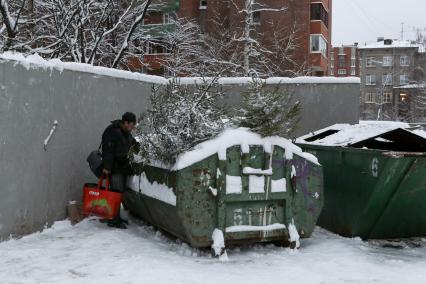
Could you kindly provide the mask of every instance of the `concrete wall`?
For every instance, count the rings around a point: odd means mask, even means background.
[[[107,76],[108,70],[69,64],[67,68],[40,67],[35,63],[1,60],[0,67],[0,239],[26,234],[40,229],[56,220],[63,219],[66,215],[66,204],[71,200],[80,200],[83,182],[94,181],[85,160],[89,152],[98,147],[102,132],[111,120],[118,118],[125,111],[141,113],[146,107],[152,84],[167,81],[163,78],[145,77],[121,72],[111,73],[115,76]],[[299,130],[299,134],[327,126],[334,123],[358,122],[358,96],[359,84],[354,83],[340,84],[300,84],[294,81],[289,87],[303,103],[303,116]],[[238,103],[240,91],[247,87],[240,84],[229,84],[225,86],[230,103]],[[59,124],[45,151],[43,145],[56,119]],[[98,71],[95,72],[82,72],[86,69]]]

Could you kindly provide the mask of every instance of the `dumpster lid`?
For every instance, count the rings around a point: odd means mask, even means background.
[[[386,150],[395,151],[422,152],[426,152],[426,132],[419,129],[412,129],[409,124],[405,123],[397,122],[369,121],[362,121],[358,124],[351,125],[349,124],[338,124],[322,129],[310,134],[298,138],[297,142],[301,144],[306,144],[328,146],[334,146]]]

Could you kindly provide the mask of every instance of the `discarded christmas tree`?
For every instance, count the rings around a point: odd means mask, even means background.
[[[190,86],[181,84],[178,79],[171,79],[167,86],[153,87],[150,99],[151,108],[142,115],[140,124],[137,128],[137,135],[140,140],[141,149],[139,155],[144,163],[150,163],[154,161],[159,161],[169,165],[174,163],[179,154],[189,150],[198,144],[214,137],[220,133],[225,127],[223,120],[226,116],[225,107],[221,105],[222,93],[216,79],[203,80],[201,83],[194,86]]]
[[[274,87],[267,86],[264,80],[260,79],[253,79],[247,92],[243,93],[243,98],[241,107],[234,121],[237,126],[249,128],[252,131],[264,136],[274,136],[289,137],[296,128],[300,118],[301,106],[299,101],[293,102],[293,95],[278,85]]]

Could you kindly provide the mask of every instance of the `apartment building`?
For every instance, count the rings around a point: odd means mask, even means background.
[[[357,42],[353,45],[345,45],[338,47],[332,47],[330,54],[329,76],[338,77],[360,77],[360,57]]]
[[[312,76],[326,76],[328,72],[329,60],[329,53],[331,46],[332,0],[227,0],[168,0],[162,7],[151,10],[142,27],[147,30],[155,39],[158,29],[170,27],[170,17],[176,17],[194,20],[199,24],[203,33],[215,33],[219,32],[213,22],[217,20],[217,15],[227,19],[221,28],[233,30],[241,29],[244,24],[243,9],[248,1],[252,1],[259,6],[271,8],[276,10],[266,9],[252,13],[253,21],[256,25],[256,39],[267,49],[273,42],[273,30],[279,27],[289,27],[288,32],[295,31],[295,38],[297,47],[292,58],[298,65],[303,66]],[[162,74],[162,61],[167,55],[167,49],[160,42],[156,44],[151,42],[145,49],[144,62],[147,66],[141,71],[152,74]],[[143,66],[135,64],[135,70]],[[275,74],[279,76],[283,74]]]
[[[407,110],[402,111],[402,105],[405,110],[413,99],[403,86],[416,84],[424,80],[424,75],[421,58],[423,58],[425,50],[423,45],[415,42],[378,38],[377,42],[359,47],[360,59],[361,93],[361,117],[365,119],[373,119],[396,120],[401,118]]]

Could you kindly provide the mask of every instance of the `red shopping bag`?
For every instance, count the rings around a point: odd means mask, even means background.
[[[107,219],[113,219],[118,213],[120,209],[122,198],[122,194],[110,190],[110,183],[109,178],[102,175],[100,179],[98,184],[94,184],[88,183],[84,185],[83,192],[83,214],[86,216],[92,215]],[[107,186],[103,187],[103,183],[104,179],[106,181],[106,185]]]

